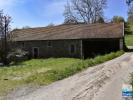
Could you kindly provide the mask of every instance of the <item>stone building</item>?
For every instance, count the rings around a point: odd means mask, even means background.
[[[98,54],[102,54],[107,53],[114,51],[121,50],[124,48],[124,24],[122,23],[108,23],[102,24],[98,23],[96,24],[77,24],[67,25],[63,25],[48,27],[33,28],[23,29],[17,29],[13,31],[12,32],[14,37],[13,39],[15,42],[15,47],[20,48],[24,50],[29,51],[30,55],[35,58],[40,57],[44,58],[53,57],[69,57],[82,58],[86,58],[92,56],[94,56]]]

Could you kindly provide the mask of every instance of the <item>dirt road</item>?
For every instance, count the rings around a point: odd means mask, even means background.
[[[19,90],[9,95],[8,96],[7,100],[122,100],[121,93],[122,84],[126,82],[129,82],[130,78],[130,73],[133,72],[133,53],[126,53],[120,57],[102,64],[95,66],[73,76],[68,78],[61,81],[56,82],[48,86],[42,87],[37,90],[30,92],[28,92],[28,95],[26,90],[23,90],[23,92],[19,91]]]

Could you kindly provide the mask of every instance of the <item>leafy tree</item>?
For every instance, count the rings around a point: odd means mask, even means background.
[[[128,23],[129,22],[125,22],[125,26],[124,24],[125,27],[124,32],[125,30],[125,34],[131,34],[132,33],[130,29],[130,27]]]
[[[129,16],[128,19],[128,24],[131,32],[133,33],[133,16]]]
[[[71,22],[71,20],[74,21],[88,23],[95,23],[102,17],[103,19],[103,11],[107,4],[107,0],[71,0],[71,2],[66,4],[68,5],[65,6],[65,13],[64,11],[65,20],[66,22],[70,20]]]
[[[124,18],[120,16],[114,16],[112,19],[113,24],[114,23],[118,23],[125,22]]]
[[[97,20],[97,23],[105,23],[104,19],[105,18],[101,17]]]

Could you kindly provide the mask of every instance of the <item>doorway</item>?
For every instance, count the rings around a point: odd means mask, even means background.
[[[84,40],[83,42],[83,46],[84,54],[85,58],[92,57],[94,57],[98,55],[102,55],[108,53],[119,50],[119,40],[115,39],[96,39],[92,40]]]
[[[38,47],[34,47],[33,50],[33,56],[34,58],[38,58],[39,56],[39,48]]]

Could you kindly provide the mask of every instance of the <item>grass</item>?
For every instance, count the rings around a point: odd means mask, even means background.
[[[130,83],[132,86],[133,88],[133,72],[131,75],[131,79]],[[132,95],[132,100],[133,100],[133,96]]]
[[[125,42],[127,46],[133,46],[133,35],[126,35],[125,38]]]
[[[47,85],[51,83],[65,78],[70,76],[87,68],[104,62],[110,60],[119,56],[123,54],[125,52],[121,51],[117,51],[119,52],[115,52],[101,56],[98,56],[93,59],[88,59],[84,60],[71,58],[58,58],[40,59],[35,59],[23,62],[17,65],[12,66],[8,67],[4,66],[5,67],[0,68],[0,95],[6,95],[8,92],[13,90],[18,87],[25,85],[32,84],[33,86],[36,85],[40,86],[45,85]]]
[[[131,82],[130,82],[133,87],[133,72],[131,75]]]

